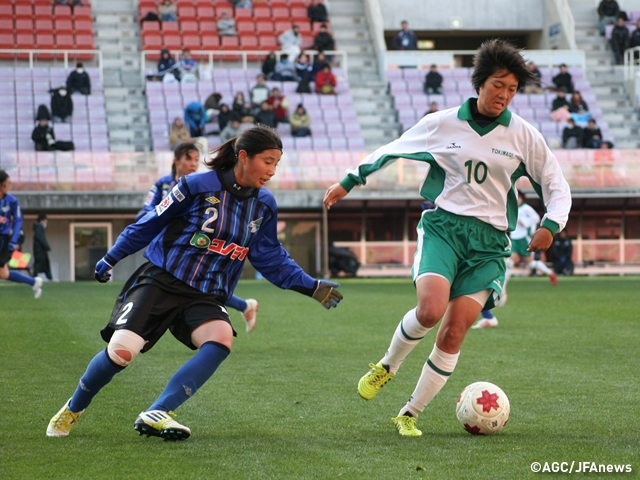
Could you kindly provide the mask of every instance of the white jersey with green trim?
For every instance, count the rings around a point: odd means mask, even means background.
[[[516,227],[517,213],[517,200],[516,179],[527,176],[545,205],[546,213],[541,223],[554,234],[565,226],[571,206],[570,190],[556,158],[547,146],[541,134],[522,118],[506,109],[491,125],[482,128],[472,119],[470,103],[468,99],[461,107],[445,110],[426,116],[399,138],[365,157],[357,168],[347,171],[347,176],[340,183],[348,191],[357,185],[365,185],[367,176],[400,158],[428,162],[430,168],[420,190],[423,197],[434,202],[436,206],[457,215],[474,217],[487,223],[502,231],[511,231]]]
[[[520,239],[526,239],[530,241],[540,220],[540,217],[536,211],[529,205],[523,202],[518,208],[517,224],[515,230],[511,232],[510,237],[515,240]]]

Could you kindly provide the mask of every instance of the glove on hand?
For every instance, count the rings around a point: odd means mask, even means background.
[[[343,298],[342,294],[336,289],[340,285],[337,283],[323,280],[319,280],[318,285],[311,297],[323,305],[326,309],[335,308]]]
[[[98,282],[103,283],[108,282],[111,277],[111,273],[107,273],[113,268],[103,257],[96,265],[95,270],[95,278]]]
[[[8,244],[8,250],[12,252],[18,250],[18,244],[12,242]]]

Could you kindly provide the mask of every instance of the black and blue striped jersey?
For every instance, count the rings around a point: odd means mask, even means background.
[[[128,226],[119,237],[105,258],[111,265],[148,245],[145,256],[151,263],[163,269],[197,290],[230,298],[240,277],[245,259],[249,259],[253,265],[270,282],[284,289],[292,289],[311,296],[317,285],[315,279],[304,272],[281,245],[277,237],[277,206],[272,193],[265,188],[254,189],[249,196],[243,197],[233,193],[233,187],[225,186],[222,173],[211,171],[191,174],[181,178],[164,200],[136,223]]]
[[[143,207],[136,216],[136,221],[137,221],[150,211],[164,199],[177,182],[173,174],[169,174],[160,178],[151,188],[148,193]]]
[[[16,197],[10,194],[6,194],[3,198],[0,198],[0,235],[10,235],[9,243],[17,243],[20,236],[21,227],[23,222],[21,209],[18,201]]]

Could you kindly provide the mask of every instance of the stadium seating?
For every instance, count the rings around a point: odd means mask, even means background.
[[[405,131],[415,124],[428,111],[430,102],[436,102],[440,110],[457,107],[469,97],[477,95],[470,83],[471,68],[454,68],[452,69],[440,69],[439,73],[443,76],[443,95],[426,95],[423,90],[423,83],[428,69],[388,69],[387,74],[390,91],[393,97],[400,123]],[[561,145],[562,130],[567,125],[563,123],[555,124],[550,118],[550,108],[556,93],[546,92],[545,94],[535,95],[517,94],[511,102],[510,110],[519,115],[538,129],[544,136],[549,145]],[[609,125],[602,120],[602,110],[596,106],[596,98],[581,68],[569,68],[573,78],[575,88],[580,91],[592,115],[596,120],[604,138],[609,138]],[[551,78],[557,73],[557,69],[540,68],[542,85],[552,85]]]
[[[0,151],[34,152],[34,146],[30,136],[35,125],[34,119],[39,105],[44,103],[50,109],[50,98],[49,89],[63,86],[69,73],[64,68],[46,67],[26,68],[0,67]],[[85,68],[92,79],[92,92],[90,96],[84,96],[77,93],[73,95],[74,110],[70,124],[52,124],[57,140],[70,140],[74,142],[77,151],[108,151],[107,122],[103,88],[97,68]]]
[[[278,87],[290,101],[290,112],[299,104],[303,104],[312,119],[312,137],[303,139],[295,139],[291,136],[290,125],[283,123],[278,125],[278,130],[288,150],[301,150],[320,149],[361,151],[364,147],[364,142],[346,79],[340,69],[333,69],[338,79],[337,95],[329,96],[314,94],[299,94],[295,92],[297,86],[297,82],[267,82],[270,88]],[[217,92],[222,95],[222,102],[230,105],[236,92],[241,91],[249,99],[249,90],[254,84],[258,70],[252,70],[216,68],[213,73],[213,79],[189,84],[147,82],[146,91],[154,150],[159,151],[169,149],[168,140],[169,124],[177,117],[183,118],[184,107],[194,100],[203,103],[210,94]],[[216,131],[217,125],[208,124],[209,131]],[[211,136],[209,142],[215,144],[217,137]]]

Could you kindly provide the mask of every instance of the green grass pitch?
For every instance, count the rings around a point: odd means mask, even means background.
[[[309,298],[257,281],[241,282],[237,294],[260,300],[258,324],[254,334],[246,335],[240,314],[231,312],[238,335],[231,355],[209,382],[179,410],[177,419],[192,429],[191,439],[176,443],[138,436],[132,427],[138,413],[149,406],[171,376],[193,353],[167,334],[154,349],[140,357],[99,394],[68,438],[46,438],[46,424],[72,393],[89,360],[104,346],[98,332],[107,321],[120,284],[46,284],[41,300],[34,301],[30,287],[4,283],[0,285],[0,405],[3,419],[0,437],[0,479],[319,479],[342,478],[375,479],[514,479],[539,477],[530,470],[531,462],[595,462],[599,464],[632,464],[633,473],[595,475],[599,478],[635,478],[639,469],[640,394],[640,278],[561,278],[554,289],[545,278],[517,278],[510,283],[508,305],[495,311],[500,328],[469,331],[454,375],[417,421],[424,434],[418,438],[400,438],[390,421],[409,397],[434,341],[434,331],[411,353],[398,374],[373,401],[365,402],[356,393],[357,380],[383,355],[396,325],[405,312],[415,304],[415,292],[410,280],[344,280],[341,289],[345,298],[336,310],[326,311]],[[509,395],[512,417],[503,431],[492,437],[473,437],[462,429],[455,418],[455,400],[464,386],[479,380],[494,382]]]

